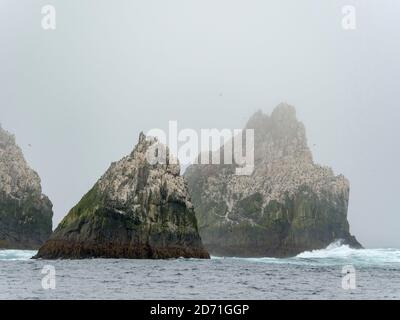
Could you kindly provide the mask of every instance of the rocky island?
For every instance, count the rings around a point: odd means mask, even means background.
[[[48,259],[63,258],[69,258],[73,259],[98,257],[105,258],[130,258],[159,259],[183,257],[188,258],[209,258],[208,252],[204,248],[198,232],[197,223],[194,211],[184,178],[180,174],[180,165],[169,163],[168,158],[165,164],[150,164],[146,158],[147,151],[157,140],[140,133],[139,142],[131,153],[119,161],[112,164],[106,172],[93,187],[67,215],[58,226],[50,238],[40,249],[35,257]]]
[[[48,238],[52,231],[52,204],[46,195],[42,195],[41,182],[38,174],[29,167],[24,158],[22,151],[16,143],[14,136],[0,127],[0,249],[36,249],[44,243]]]
[[[362,247],[350,233],[347,213],[349,194],[349,181],[342,175],[335,176],[330,168],[317,165],[313,161],[311,152],[307,145],[305,126],[297,120],[294,107],[284,103],[276,107],[270,116],[257,111],[248,121],[245,129],[254,129],[254,170],[250,176],[235,176],[235,165],[191,165],[185,173],[199,225],[199,231],[206,249],[212,254],[227,256],[260,256],[283,257],[292,256],[304,251],[324,248],[334,241],[340,239],[346,244],[356,248]]]

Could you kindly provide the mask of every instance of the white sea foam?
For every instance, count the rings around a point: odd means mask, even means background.
[[[31,250],[0,250],[0,260],[28,260],[32,257],[37,253],[37,251]]]
[[[342,241],[336,241],[328,246],[324,249],[308,251],[303,252],[292,258],[283,258],[285,259],[267,257],[263,258],[237,258],[211,257],[213,261],[221,259],[246,260],[250,262],[257,262],[279,264],[310,264],[325,265],[349,263],[352,264],[373,265],[392,264],[400,266],[400,249],[393,249],[389,248],[383,249],[354,249],[342,243]],[[28,260],[35,255],[38,251],[30,250],[0,250],[0,260]]]
[[[302,252],[295,257],[300,258],[314,258],[312,259],[319,258],[344,258],[349,256],[355,253],[356,252],[360,253],[360,249],[353,249],[346,245],[340,240],[337,241],[332,243],[324,249],[315,250]]]
[[[324,249],[308,251],[303,252],[294,257],[288,258],[273,258],[269,257],[257,258],[228,258],[226,259],[243,260],[251,262],[255,262],[275,264],[290,264],[313,265],[341,265],[345,264],[364,265],[374,266],[391,265],[400,266],[400,249],[393,249],[389,248],[385,249],[354,249],[344,244],[340,239],[328,246]],[[212,257],[212,259],[221,259],[218,257]]]
[[[301,253],[294,258],[298,260],[330,261],[334,260],[341,261],[345,260],[349,262],[369,264],[393,264],[391,263],[400,264],[400,250],[391,248],[381,249],[355,249],[351,248],[347,245],[342,244],[342,241],[336,241],[328,246],[327,248],[319,250],[308,251]]]

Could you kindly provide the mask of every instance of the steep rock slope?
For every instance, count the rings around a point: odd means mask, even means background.
[[[209,258],[208,253],[203,247],[198,231],[196,218],[184,179],[180,175],[180,169],[179,164],[170,164],[167,158],[166,164],[157,164],[151,165],[146,158],[147,150],[157,141],[153,138],[147,138],[141,133],[138,143],[131,154],[112,164],[106,172],[94,186],[68,214],[59,225],[51,237],[40,249],[36,258],[87,258],[92,257],[115,258],[174,258],[178,257]]]
[[[52,231],[52,204],[48,198],[42,194],[39,175],[27,165],[21,150],[16,144],[15,137],[0,127],[0,249],[37,249],[50,235]]]

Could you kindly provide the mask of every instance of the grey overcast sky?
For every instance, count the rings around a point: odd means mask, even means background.
[[[296,107],[298,117],[305,125],[315,161],[345,175],[351,182],[349,217],[352,232],[366,247],[400,247],[400,169],[399,130],[400,116],[400,0],[271,1],[261,0],[116,0],[112,1],[98,0],[0,0],[0,121],[5,128],[15,134],[28,162],[41,175],[43,190],[54,203],[54,226],[95,182],[112,162],[129,153],[137,141],[139,132],[155,128],[167,128],[169,120],[177,120],[179,128],[242,128],[249,117],[259,108],[269,114],[277,104],[284,101]],[[57,30],[44,31],[41,27],[41,7],[47,3],[56,7]],[[343,5],[353,5],[356,10],[356,30],[342,29]]]

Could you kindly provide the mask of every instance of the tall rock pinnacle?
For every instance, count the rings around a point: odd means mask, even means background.
[[[148,138],[141,132],[138,143],[132,153],[119,161],[112,163],[110,167],[94,186],[68,214],[59,225],[50,238],[40,249],[36,258],[85,258],[92,257],[115,258],[145,258],[154,259],[183,257],[192,258],[209,258],[208,252],[203,247],[198,231],[196,218],[184,179],[180,175],[180,169],[179,164],[166,163],[149,164],[146,157],[147,151],[158,141],[153,138]]]
[[[350,235],[347,214],[349,194],[349,182],[343,175],[335,176],[330,168],[320,166],[314,163],[307,143],[304,125],[296,119],[295,107],[282,103],[276,107],[270,116],[259,111],[250,118],[246,126],[247,129],[254,129],[255,168],[251,176],[235,176],[229,166],[207,165],[191,165],[185,173],[194,204],[199,225],[199,229],[204,244],[211,254],[239,256],[291,256],[306,250],[323,248],[339,238],[354,247],[361,247],[356,239]]]
[[[37,249],[50,235],[52,231],[52,204],[48,198],[42,194],[39,175],[27,165],[21,150],[16,144],[15,137],[0,127],[0,248],[13,249]]]

